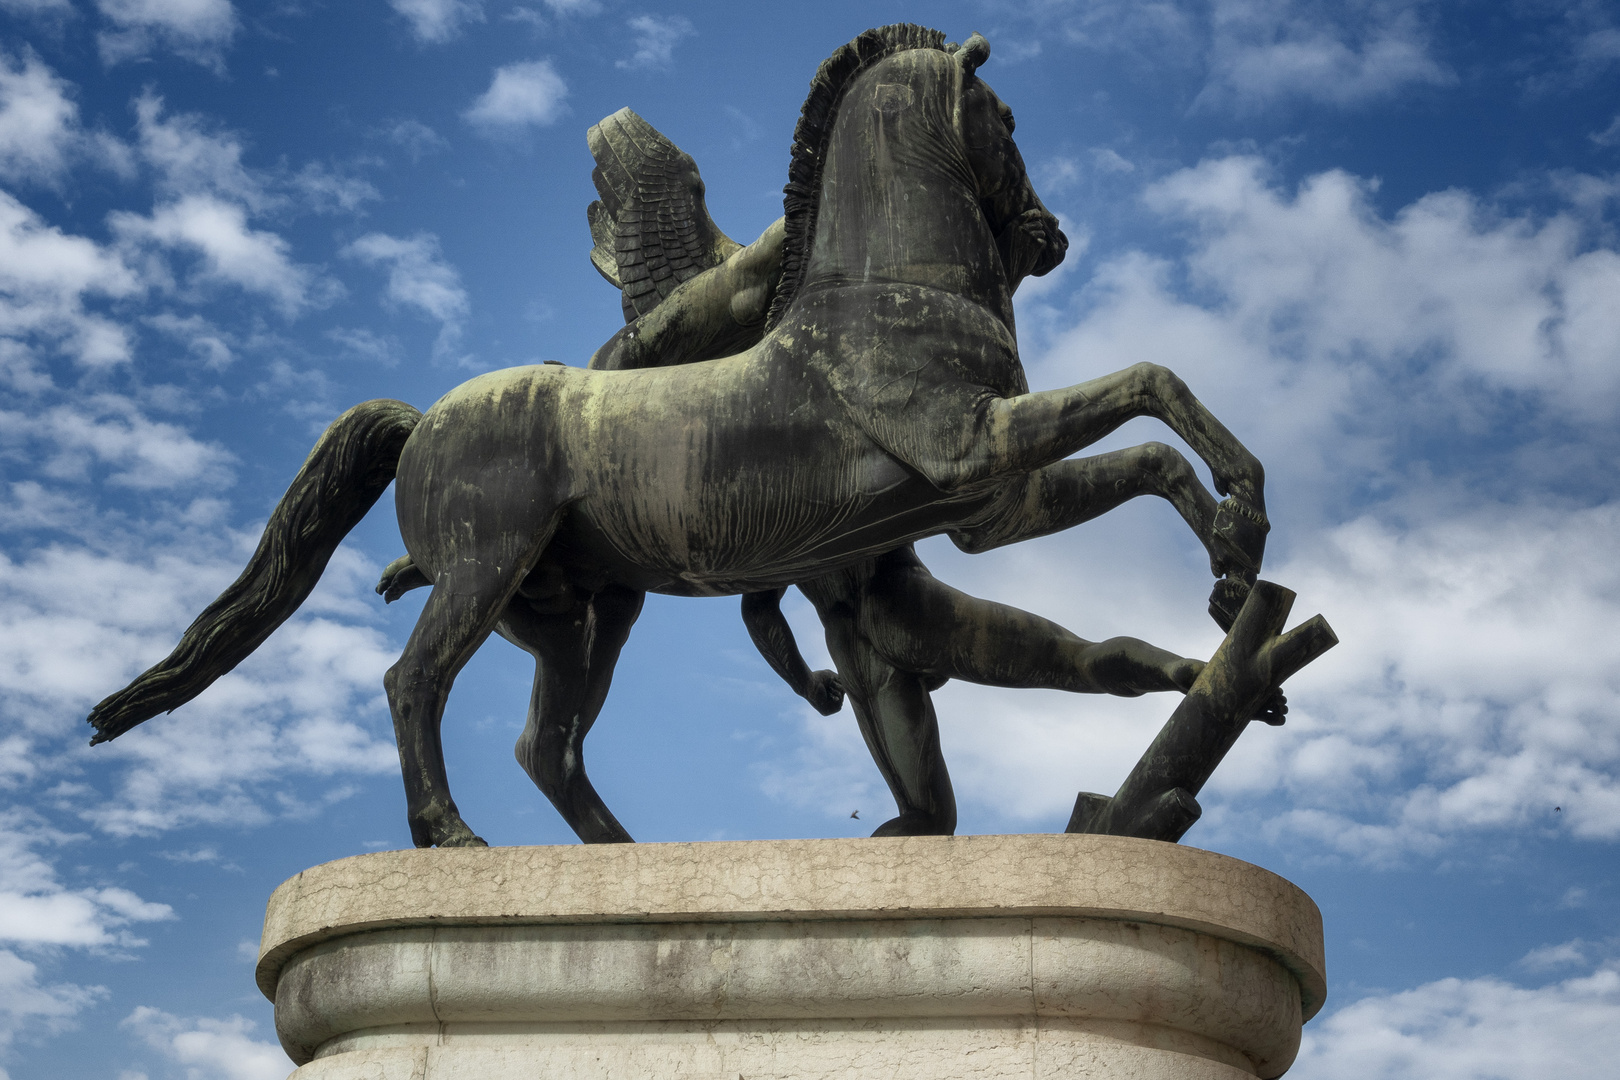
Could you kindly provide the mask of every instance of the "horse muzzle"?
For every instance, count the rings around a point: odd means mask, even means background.
[[[1037,277],[1046,275],[1056,268],[1065,259],[1070,241],[1061,229],[1055,216],[1046,213],[1043,219],[1046,224],[1046,244],[1031,274]]]

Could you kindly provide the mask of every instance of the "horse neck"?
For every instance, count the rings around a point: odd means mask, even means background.
[[[826,153],[814,239],[804,281],[804,286],[894,282],[921,285],[950,292],[990,308],[1009,328],[1013,325],[1010,295],[995,241],[979,207],[974,180],[948,109],[938,101],[916,100],[927,92],[903,81],[885,82],[881,69],[863,77],[870,85],[853,88],[842,106]]]

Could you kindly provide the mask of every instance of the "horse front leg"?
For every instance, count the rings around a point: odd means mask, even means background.
[[[1013,543],[1059,532],[1102,515],[1141,495],[1163,498],[1173,506],[1208,551],[1212,571],[1217,577],[1230,571],[1231,550],[1215,533],[1220,504],[1201,484],[1192,465],[1173,446],[1152,442],[1110,453],[1058,462],[1016,479],[1017,490],[997,502],[995,512],[949,533],[957,547],[972,555]]]
[[[1268,526],[1235,509],[1235,496],[1220,504],[1201,484],[1191,464],[1174,448],[1161,443],[1149,443],[1112,453],[1058,462],[1019,478],[1018,487],[996,503],[995,513],[950,531],[951,538],[963,551],[978,553],[1015,542],[1055,533],[1097,517],[1140,495],[1154,495],[1166,500],[1176,509],[1206,549],[1212,573],[1219,578],[1210,598],[1210,613],[1223,630],[1229,629],[1258,573]]]
[[[1141,416],[1154,416],[1175,431],[1212,470],[1216,492],[1230,496],[1204,525],[1202,511],[1172,497],[1186,486],[1172,483],[1166,494],[1216,554],[1224,572],[1251,577],[1260,568],[1268,524],[1264,510],[1264,471],[1260,461],[1194,396],[1180,377],[1160,365],[1143,363],[1077,386],[1004,398],[983,398],[974,436],[960,458],[923,471],[944,488],[966,481],[1042,469],[1099,440],[1129,420]],[[1155,481],[1150,473],[1142,482]]]

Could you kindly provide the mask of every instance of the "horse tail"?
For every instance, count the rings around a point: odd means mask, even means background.
[[[255,553],[238,579],[197,617],[169,656],[96,706],[87,719],[96,730],[90,745],[111,740],[150,718],[188,702],[247,657],[300,606],[314,588],[340,541],[356,526],[394,479],[403,447],[423,414],[404,402],[382,399],[356,405],[333,422],[321,437],[272,514]]]

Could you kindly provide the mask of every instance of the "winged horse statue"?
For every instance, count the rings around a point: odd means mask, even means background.
[[[535,691],[517,759],[587,843],[631,840],[589,783],[581,748],[647,591],[688,596],[743,594],[751,628],[773,662],[797,678],[774,605],[787,585],[798,584],[817,606],[862,728],[902,810],[880,833],[950,832],[956,818],[926,692],[945,678],[1116,693],[1178,688],[1189,696],[1116,799],[1082,793],[1069,829],[1175,835],[1195,818],[1197,777],[1178,761],[1255,717],[1280,719],[1279,683],[1333,643],[1321,618],[1278,638],[1291,595],[1257,579],[1267,530],[1261,465],[1168,368],[1145,363],[1065,389],[1030,393],[1018,358],[1011,295],[1020,280],[1055,268],[1068,243],[1033,189],[1013,138],[1013,115],[978,74],[990,48],[980,35],[954,47],[939,32],[904,24],[868,31],[835,52],[817,71],[796,130],[782,221],[744,248],[709,222],[695,165],[680,153],[609,154],[610,143],[646,135],[621,112],[594,131],[602,202],[591,209],[595,265],[622,290],[628,324],[583,368],[546,364],[490,372],[454,388],[424,413],[392,399],[357,404],[328,427],[274,512],[244,574],[196,619],[172,654],[91,711],[95,744],[188,701],[247,656],[308,597],[335,548],[393,481],[406,557],[389,567],[379,592],[432,585],[418,623],[384,682],[398,739],[411,834],[417,846],[483,845],[455,807],[445,770],[439,724],[456,673],[493,632],[536,657]],[[1127,638],[1094,645],[1032,615],[970,598],[934,581],[908,545],[941,533],[971,553],[1066,529],[1146,493],[1168,499],[1208,551],[1217,582],[1210,610],[1232,633],[1208,666]],[[1159,418],[1211,468],[1220,502],[1174,449],[1155,443],[1093,457],[1070,457],[1136,416]],[[663,196],[644,175],[646,160],[659,161]],[[988,624],[997,643],[973,643]]]

